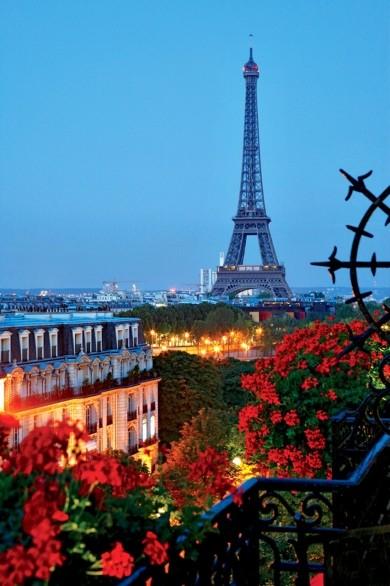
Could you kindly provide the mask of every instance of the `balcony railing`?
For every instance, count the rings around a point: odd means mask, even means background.
[[[173,584],[187,586],[219,584],[241,586],[254,586],[263,584],[309,586],[312,576],[321,575],[326,586],[340,586],[381,585],[387,583],[382,577],[388,575],[388,563],[390,552],[389,526],[390,522],[390,437],[385,435],[375,437],[371,434],[370,448],[347,478],[330,480],[318,479],[252,478],[240,486],[242,505],[235,504],[232,496],[228,496],[205,514],[203,519],[214,528],[198,546],[197,558],[182,555],[186,547],[186,534],[181,535],[177,543],[170,544],[170,563],[165,569],[146,564],[137,568],[131,576],[120,582],[119,586],[167,586]],[[339,452],[348,457],[352,450],[350,446]]]
[[[98,381],[94,384],[84,385],[78,389],[70,386],[62,389],[54,389],[50,391],[42,393],[33,393],[27,396],[21,397],[14,397],[10,400],[6,402],[6,411],[15,412],[67,400],[75,398],[87,397],[100,394],[101,392],[113,390],[120,387],[132,387],[136,386],[141,382],[147,380],[155,380],[156,376],[148,371],[137,374],[136,380],[132,380],[127,377],[121,381],[110,378],[104,381]]]
[[[142,441],[140,441],[139,446],[139,448],[142,448],[147,447],[154,444],[158,441],[156,435],[154,435]]]

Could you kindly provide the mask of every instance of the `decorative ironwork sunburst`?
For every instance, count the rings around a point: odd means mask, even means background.
[[[390,306],[383,304],[384,314],[378,317],[375,312],[371,312],[366,303],[373,291],[362,291],[359,282],[359,270],[370,270],[372,275],[376,275],[378,269],[390,269],[390,261],[378,260],[377,253],[373,253],[370,260],[359,260],[359,249],[363,239],[375,237],[367,228],[369,222],[374,214],[378,211],[385,215],[385,227],[390,225],[390,207],[385,202],[390,193],[390,186],[385,189],[379,196],[375,196],[365,185],[365,180],[371,175],[372,171],[355,178],[340,168],[340,171],[350,183],[346,200],[349,200],[354,192],[360,193],[368,199],[370,203],[367,210],[363,215],[358,226],[347,225],[348,229],[354,233],[349,260],[344,261],[337,258],[337,247],[335,246],[327,261],[312,262],[311,265],[327,267],[334,284],[336,280],[336,272],[341,269],[348,269],[349,273],[353,296],[347,300],[345,304],[357,303],[368,324],[368,328],[361,335],[354,335],[352,330],[348,327],[351,342],[339,356],[342,356],[356,348],[365,351],[365,341],[376,331],[384,341],[390,344]],[[386,354],[379,366],[379,377],[385,387],[380,389],[371,386],[371,393],[364,402],[365,416],[369,412],[386,432],[390,434],[390,424],[387,417],[383,418],[383,402],[390,400],[390,377],[387,369],[390,365],[390,355]]]

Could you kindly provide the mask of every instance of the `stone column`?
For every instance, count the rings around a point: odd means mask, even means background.
[[[116,394],[116,399],[115,404],[113,407],[113,411],[115,426],[114,424],[115,432],[115,443],[114,448],[127,452],[128,442],[128,435],[127,412],[128,394],[126,390],[118,390]]]

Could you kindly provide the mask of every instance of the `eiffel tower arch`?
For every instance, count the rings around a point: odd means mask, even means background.
[[[284,266],[279,263],[269,229],[270,219],[266,213],[261,170],[258,114],[257,99],[257,82],[259,75],[259,69],[253,58],[253,52],[251,47],[249,60],[244,66],[243,70],[246,86],[244,134],[241,179],[239,199],[237,212],[233,219],[234,225],[233,232],[224,265],[217,268],[217,279],[212,290],[212,295],[236,294],[248,289],[260,289],[268,291],[275,297],[289,298],[292,294],[286,280]],[[248,236],[256,236],[258,243],[262,264],[256,265],[244,265],[245,248]]]

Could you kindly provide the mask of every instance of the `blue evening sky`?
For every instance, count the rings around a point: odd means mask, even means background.
[[[126,286],[135,281],[142,289],[196,284],[199,279],[199,267],[216,266],[220,250],[226,251],[233,226],[231,220],[237,205],[240,175],[245,88],[241,69],[248,56],[248,33],[254,33],[254,56],[260,66],[259,97],[262,166],[267,210],[272,219],[271,230],[279,259],[286,264],[288,282],[293,286],[330,284],[326,270],[310,267],[310,260],[324,260],[337,243],[340,259],[348,255],[352,235],[344,225],[356,223],[368,205],[359,194],[344,203],[347,185],[337,171],[340,166],[356,174],[375,169],[369,184],[376,193],[390,183],[390,2],[386,0],[195,0],[66,0],[2,0],[0,7],[0,210],[0,287],[98,287],[103,280],[116,279]],[[384,217],[375,217],[372,226],[378,233],[361,256],[389,257],[388,232],[383,227]],[[390,285],[389,271],[378,275],[376,285]],[[259,262],[251,242],[247,262]],[[339,285],[347,284],[346,271],[340,271]],[[361,280],[372,286],[369,274]]]

